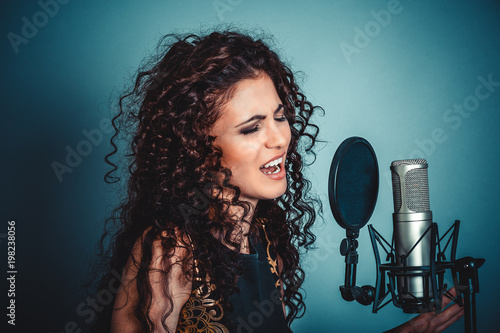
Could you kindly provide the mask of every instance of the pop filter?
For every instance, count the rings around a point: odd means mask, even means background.
[[[377,159],[374,150],[368,141],[360,137],[350,137],[342,142],[335,154],[332,161],[329,176],[329,186],[328,190],[330,206],[336,221],[344,229],[353,231],[356,234],[369,220],[373,212],[377,200],[379,184],[379,175]]]
[[[373,212],[377,200],[379,183],[379,175],[377,159],[372,146],[364,139],[360,137],[350,137],[342,142],[333,158],[329,175],[329,199],[332,212],[338,224],[346,230],[346,238],[341,242],[340,249],[341,255],[345,256],[346,269],[345,282],[340,288],[343,299],[347,301],[355,300],[364,305],[370,305],[375,299],[375,288],[368,285],[360,287],[356,286],[356,270],[358,259],[357,251],[359,230],[367,223]]]

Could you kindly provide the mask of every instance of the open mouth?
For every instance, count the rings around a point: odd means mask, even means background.
[[[283,156],[269,162],[266,164],[260,167],[261,172],[262,172],[267,175],[270,175],[279,173],[281,170],[281,164],[283,161]]]

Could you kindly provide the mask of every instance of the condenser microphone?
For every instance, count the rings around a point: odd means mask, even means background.
[[[428,165],[426,159],[410,159],[408,160],[400,160],[392,162],[391,166],[394,206],[393,223],[394,231],[393,235],[396,254],[396,266],[401,266],[404,273],[406,267],[410,268],[405,273],[398,276],[396,284],[402,307],[404,312],[409,313],[427,312],[422,307],[422,302],[428,302],[432,297],[432,292],[428,275],[418,269],[420,267],[428,267],[431,263],[431,250],[432,238],[431,234],[432,216],[429,200],[428,173]]]
[[[464,308],[465,332],[476,333],[476,311],[475,294],[479,292],[478,271],[485,259],[468,257],[456,259],[458,235],[460,222],[458,219],[440,238],[437,225],[433,220],[429,202],[428,173],[428,165],[426,159],[411,159],[394,161],[391,165],[394,207],[393,220],[394,229],[392,242],[388,242],[372,225],[367,225],[377,266],[375,287],[369,285],[357,286],[356,277],[358,258],[358,237],[361,229],[366,225],[372,214],[377,200],[379,180],[378,163],[374,150],[367,140],[360,137],[350,137],[343,141],[333,157],[329,175],[328,196],[333,215],[339,226],[346,230],[346,237],[340,244],[340,254],[345,257],[345,283],[339,287],[343,300],[356,302],[365,305],[373,304],[372,312],[376,313],[382,308],[391,302],[406,313],[439,312],[443,310],[442,298],[448,294],[444,276],[446,270],[451,270],[455,289],[460,295],[453,300]],[[386,262],[381,261],[385,257]]]

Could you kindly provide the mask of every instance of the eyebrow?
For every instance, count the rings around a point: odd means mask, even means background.
[[[255,120],[261,120],[266,118],[266,115],[254,115],[252,117],[236,126],[234,127],[237,128],[243,125],[251,122]],[[273,113],[274,114],[278,113],[283,107],[282,103],[281,105],[280,103],[277,108]]]

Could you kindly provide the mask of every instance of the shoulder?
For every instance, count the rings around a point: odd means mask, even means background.
[[[178,231],[176,233],[176,245],[171,249],[164,249],[161,235],[154,239],[150,249],[144,249],[144,241],[151,229],[151,227],[143,232],[142,236],[138,238],[134,245],[122,275],[121,285],[116,296],[112,319],[112,332],[132,332],[141,331],[140,325],[135,316],[134,312],[143,296],[138,294],[148,288],[151,292],[150,298],[151,304],[148,315],[157,328],[162,328],[163,316],[170,312],[166,319],[165,323],[170,330],[175,330],[181,308],[187,301],[191,293],[192,283],[184,273],[184,263],[190,264],[191,253],[189,240]],[[144,286],[139,286],[137,277],[140,271],[141,263],[146,252],[151,259],[145,275]]]

